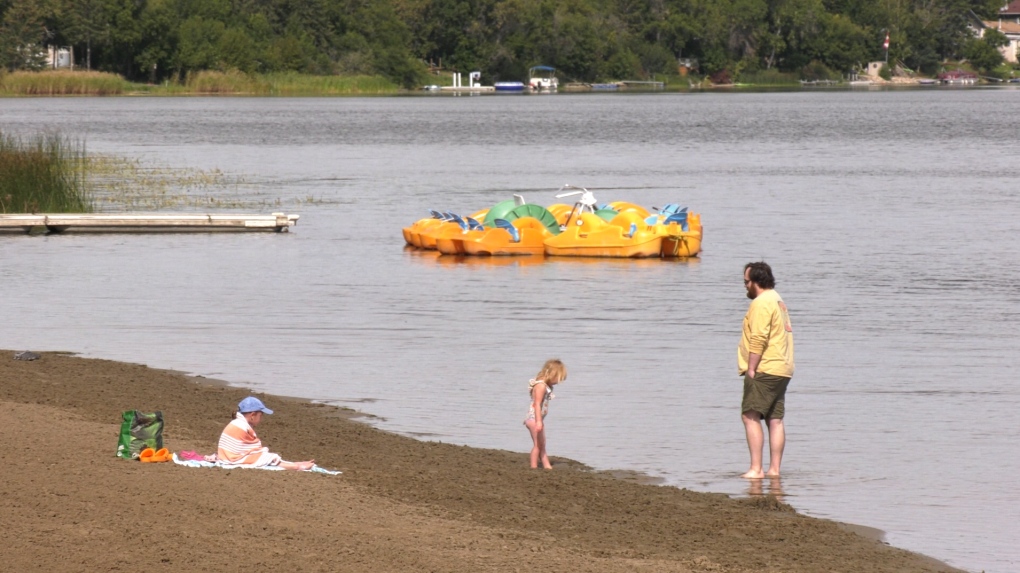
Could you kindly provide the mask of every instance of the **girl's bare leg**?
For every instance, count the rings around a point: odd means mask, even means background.
[[[547,454],[546,449],[546,439],[545,434],[544,429],[538,433],[538,442],[539,446],[540,458],[542,465],[543,469],[552,469],[552,466]]]
[[[537,468],[541,457],[544,456],[544,432],[537,432],[535,428],[535,420],[528,420],[525,424],[533,440],[533,447],[530,453],[530,468]]]

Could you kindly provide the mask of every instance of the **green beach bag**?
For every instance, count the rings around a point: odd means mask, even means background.
[[[139,459],[141,451],[146,448],[152,448],[159,451],[163,446],[162,434],[164,425],[162,412],[145,413],[135,410],[123,411],[123,416],[116,456],[125,459]]]

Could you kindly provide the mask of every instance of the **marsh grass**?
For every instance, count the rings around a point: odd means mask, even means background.
[[[103,212],[183,210],[227,210],[280,208],[285,205],[323,204],[331,201],[313,197],[285,200],[272,195],[278,187],[250,176],[223,172],[219,169],[205,170],[201,169],[171,167],[115,156],[98,155],[88,158],[89,182],[97,202]]]
[[[253,206],[251,202],[237,195],[245,182],[244,178],[228,176],[219,170],[205,170],[156,166],[137,160],[114,156],[98,155],[88,158],[89,180],[98,203],[103,211],[157,211],[169,209],[212,208],[239,208]]]
[[[185,85],[187,92],[206,94],[254,95],[275,96],[321,96],[358,95],[392,93],[399,91],[399,87],[385,78],[373,76],[314,76],[295,73],[279,73],[251,75],[236,71],[201,71],[189,75]]]
[[[0,213],[85,213],[93,211],[93,202],[86,181],[86,156],[84,144],[66,139],[57,134],[41,135],[26,141],[14,136],[0,132]]]
[[[30,72],[23,71],[6,73],[0,68],[0,95],[13,96],[53,96],[76,95],[98,96],[111,95],[156,95],[160,96],[191,95],[309,96],[337,96],[391,94],[399,92],[401,87],[380,76],[316,76],[289,72],[265,74],[247,74],[236,70],[226,71],[201,71],[188,74],[184,81],[168,81],[161,84],[145,84],[129,82],[120,76],[112,73],[57,70]]]
[[[89,95],[94,96],[122,94],[129,90],[131,84],[118,75],[110,73],[93,71],[77,71],[58,70],[54,71],[31,72],[23,71],[13,72],[0,76],[0,94],[9,95],[39,96],[72,95]]]

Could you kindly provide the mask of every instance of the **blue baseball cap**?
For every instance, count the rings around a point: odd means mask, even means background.
[[[260,411],[266,414],[273,414],[273,410],[267,408],[262,401],[255,397],[249,396],[241,401],[238,405],[238,411],[242,413],[247,413]]]

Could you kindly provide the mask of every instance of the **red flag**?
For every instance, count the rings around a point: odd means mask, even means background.
[[[889,33],[887,32],[883,46],[885,50],[888,50],[889,46]]]

